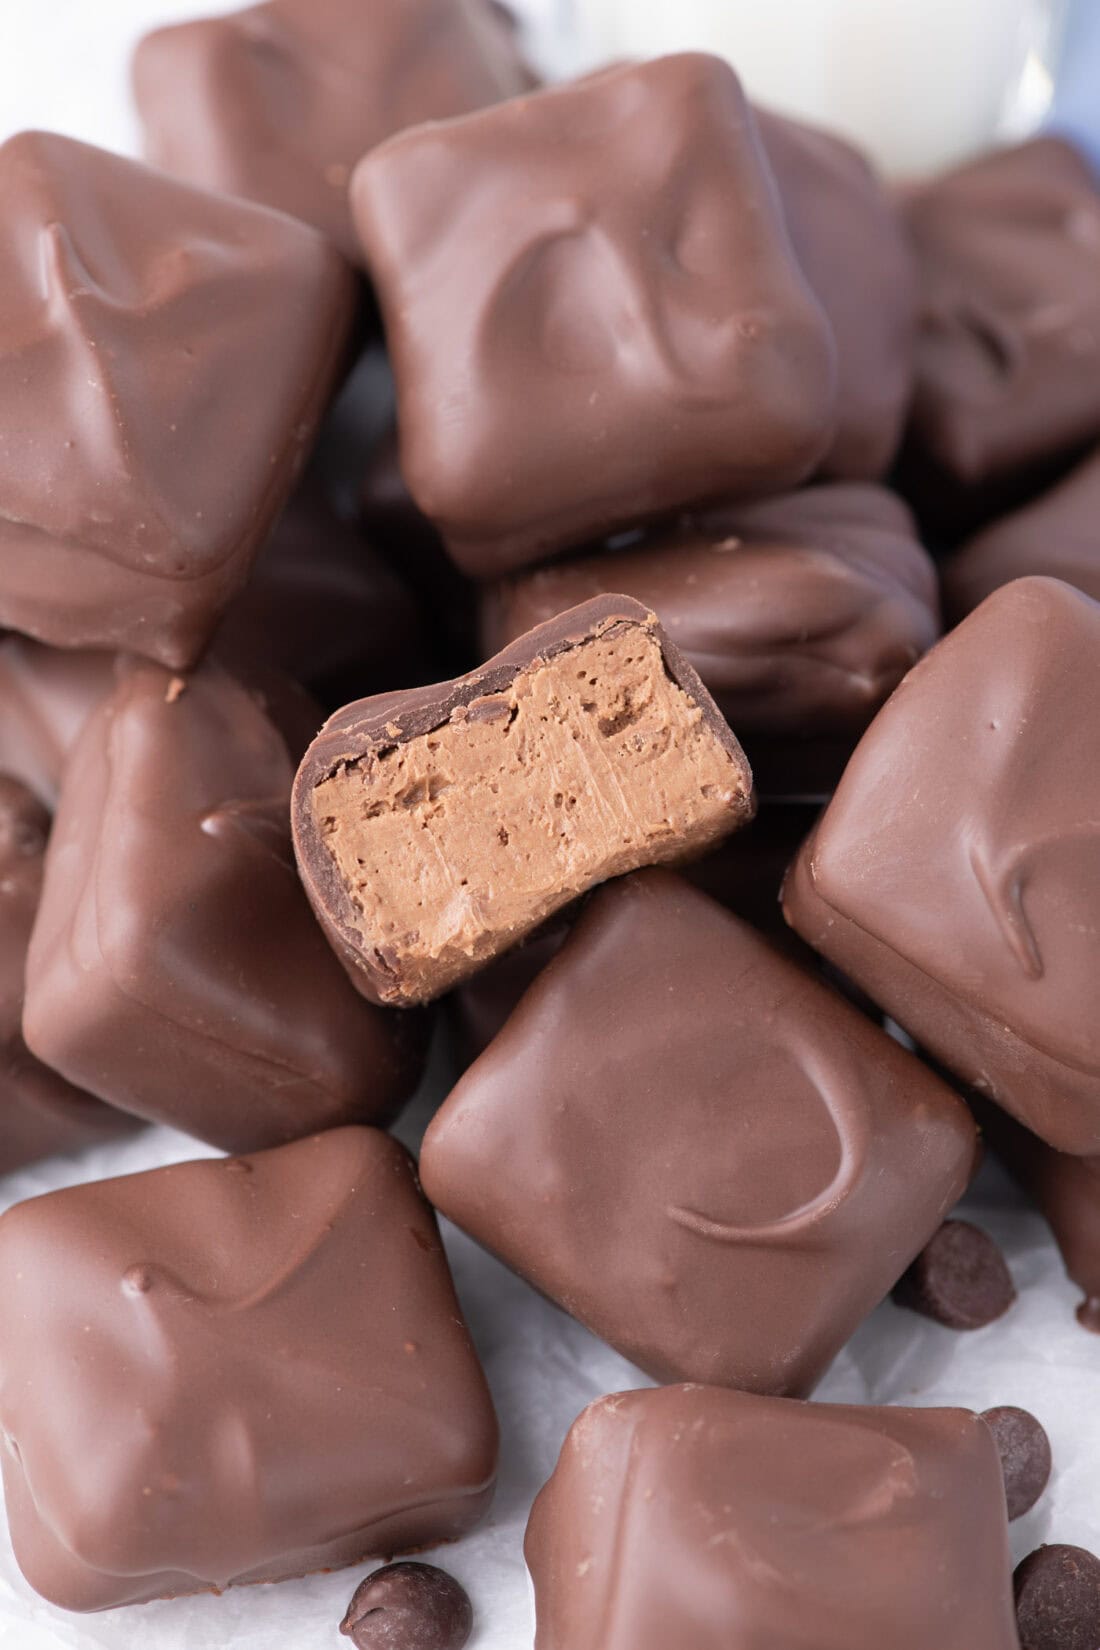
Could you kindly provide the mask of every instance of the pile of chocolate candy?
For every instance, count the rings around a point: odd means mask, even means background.
[[[332,1568],[461,1538],[488,1509],[498,1461],[494,1408],[441,1249],[433,1206],[660,1384],[600,1399],[577,1419],[527,1529],[541,1650],[1092,1650],[1100,1640],[1100,1563],[1078,1548],[1042,1547],[1012,1576],[1006,1523],[1036,1502],[1051,1467],[1044,1432],[1028,1414],[805,1403],[850,1334],[887,1294],[960,1328],[990,1322],[1014,1294],[992,1240],[948,1215],[977,1170],[980,1129],[1049,1216],[1094,1328],[1100,1315],[1100,181],[1067,140],[1043,136],[894,194],[847,144],[749,104],[728,65],[691,53],[541,88],[492,0],[272,0],[237,14],[160,30],[139,46],[133,70],[150,166],[40,132],[0,149],[0,1170],[163,1121],[231,1154],[32,1197],[0,1219],[0,1420],[5,1494],[18,1564],[47,1600],[82,1611]],[[356,1645],[455,1650],[471,1633],[470,1601],[438,1570],[407,1563],[372,1575],[343,1622]],[[459,1070],[414,1162],[385,1129],[416,1088],[434,1024]]]

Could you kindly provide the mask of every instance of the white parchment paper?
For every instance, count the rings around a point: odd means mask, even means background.
[[[1045,1226],[995,1168],[987,1166],[964,1211],[993,1233],[1009,1257],[1020,1299],[1005,1319],[985,1330],[961,1336],[886,1304],[860,1329],[817,1392],[820,1400],[985,1407],[1012,1402],[1037,1413],[1051,1435],[1055,1476],[1039,1507],[1012,1528],[1016,1558],[1046,1539],[1100,1548],[1100,1339],[1080,1330],[1073,1315],[1076,1299]],[[533,1624],[521,1540],[531,1499],[551,1469],[568,1424],[593,1396],[644,1383],[635,1371],[446,1224],[444,1234],[462,1301],[494,1391],[502,1426],[502,1468],[498,1496],[485,1527],[438,1557],[469,1588],[477,1613],[473,1650],[528,1650]],[[159,22],[233,8],[216,0],[0,0],[0,138],[27,126],[48,127],[122,150],[137,148],[125,76],[129,50],[139,33]],[[365,1569],[80,1617],[68,1615],[40,1601],[21,1579],[0,1521],[0,1645],[17,1650],[277,1650],[334,1650],[342,1610]],[[85,1179],[130,1172],[209,1153],[185,1136],[153,1128],[129,1141],[0,1179],[0,1205]],[[572,44],[558,31],[567,7],[561,0],[526,0],[544,62],[569,66]],[[438,1070],[398,1131],[413,1148],[446,1079]]]

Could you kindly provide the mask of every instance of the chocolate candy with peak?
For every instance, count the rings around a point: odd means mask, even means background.
[[[1041,1546],[1022,1561],[1013,1574],[1020,1650],[1092,1650],[1100,1641],[1100,1558],[1081,1547],[1057,1544]]]
[[[397,1142],[374,1130],[347,1127],[248,1158],[193,1162],[60,1191],[16,1205],[0,1221],[3,1473],[13,1546],[26,1579],[46,1598],[71,1610],[96,1610],[240,1582],[277,1580],[457,1538],[479,1520],[492,1494],[498,1437],[490,1397],[461,1315],[432,1214],[419,1192],[412,1163]]]
[[[621,548],[575,557],[521,573],[486,589],[482,604],[483,637],[495,649],[564,608],[606,591],[623,591],[650,605],[748,747],[762,793],[808,795],[831,789],[859,735],[904,675],[940,634],[936,569],[918,541],[908,509],[889,492],[868,484],[814,486],[767,502],[711,510]]]
[[[1016,1291],[1004,1255],[986,1231],[962,1220],[948,1220],[921,1251],[892,1291],[896,1303],[955,1330],[972,1330],[986,1326],[1006,1313],[1016,1300]]]
[[[352,260],[359,255],[347,205],[347,186],[354,166],[367,151],[408,126],[464,114],[529,89],[532,74],[518,52],[514,29],[484,0],[269,0],[241,11],[161,28],[140,41],[133,62],[133,81],[149,161],[193,183],[278,208],[324,231]]]
[[[193,665],[239,587],[297,475],[335,375],[350,323],[355,283],[341,259],[317,233],[270,211],[191,188],[139,164],[63,137],[30,132],[0,147],[0,205],[6,228],[0,252],[0,402],[7,430],[0,457],[0,623],[60,646],[128,649],[178,669]]]
[[[1012,1406],[1002,1406],[983,1412],[981,1418],[992,1431],[1000,1455],[1005,1485],[1007,1511],[1010,1522],[1023,1516],[1037,1503],[1049,1482],[1052,1466],[1052,1454],[1048,1436],[1039,1421],[1028,1411]]]
[[[28,960],[24,1034],[32,1051],[71,1081],[134,1114],[172,1124],[228,1150],[252,1150],[346,1122],[387,1120],[411,1091],[419,1071],[415,1026],[381,1014],[353,992],[313,920],[295,872],[288,820],[293,765],[285,741],[254,695],[210,662],[186,680],[152,665],[134,665],[92,717],[66,773]]]
[[[534,1503],[524,1550],[534,1584],[539,1650],[791,1650],[883,1650],[1017,1650],[1004,1493],[997,1453],[988,1429],[976,1415],[962,1410],[801,1404],[696,1386],[616,1394],[593,1402],[572,1425],[553,1475]]]
[[[910,454],[921,489],[913,496],[948,526],[988,516],[1000,503],[1022,501],[1046,471],[1100,439],[1100,188],[1086,160],[1072,144],[1047,136],[983,156],[909,193],[903,205],[919,260],[922,293]]]
[[[952,623],[961,620],[995,590],[1017,578],[1034,575],[1057,577],[1100,601],[1100,447],[1057,485],[1018,511],[1003,517],[966,543],[942,568],[944,603]]]
[[[428,651],[419,610],[413,596],[355,527],[341,519],[328,503],[317,479],[297,491],[259,556],[249,582],[227,611],[216,637],[216,652],[239,669],[243,660],[280,670],[308,686],[327,707],[332,708],[364,693],[423,680],[428,673]]]
[[[756,116],[767,157],[777,181],[794,252],[831,325],[837,345],[837,431],[821,469],[826,476],[851,480],[877,480],[887,473],[900,445],[913,387],[918,297],[917,267],[901,215],[867,160],[857,149],[833,135],[757,107]]]
[[[364,158],[352,178],[352,210],[379,298],[397,384],[402,468],[413,498],[442,531],[458,564],[473,576],[494,576],[610,531],[707,499],[766,494],[798,483],[821,462],[834,433],[835,365],[831,331],[792,254],[755,123],[731,68],[716,58],[686,53],[547,89],[454,122],[407,132]]]
[[[355,1592],[340,1626],[341,1633],[351,1638],[356,1650],[463,1650],[473,1628],[473,1613],[470,1599],[459,1583],[448,1573],[432,1565],[407,1561],[385,1566],[366,1579]]]
[[[995,593],[915,667],[869,728],[785,884],[785,914],[798,933],[850,977],[950,1071],[1010,1111],[1054,1147],[1079,1155],[1100,1154],[1100,1022],[1094,1010],[1100,991],[1100,605],[1057,580],[1020,579]]]
[[[70,1151],[109,1139],[134,1127],[132,1120],[77,1089],[36,1060],[26,1047],[21,1031],[26,953],[41,892],[44,858],[50,822],[44,807],[21,782],[0,772],[0,1175],[58,1151]]]
[[[863,1318],[876,1306],[967,1185],[976,1159],[976,1130],[963,1105],[933,1074],[842,999],[681,878],[651,870],[603,887],[590,899],[557,957],[543,970],[497,1038],[462,1078],[428,1129],[421,1156],[422,1183],[435,1206],[554,1301],[657,1379],[700,1380],[778,1394],[807,1394]]]
[[[357,987],[373,1001],[407,1006],[436,998],[520,941],[596,883],[644,865],[687,859],[728,835],[753,815],[752,778],[744,753],[697,676],[644,606],[624,596],[591,600],[532,630],[477,670],[447,683],[359,701],[330,719],[304,757],[294,787],[293,831],[301,874],[318,919]]]

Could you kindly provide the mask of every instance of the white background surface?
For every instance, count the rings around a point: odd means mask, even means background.
[[[1100,1548],[1100,1340],[1079,1329],[1072,1313],[1078,1294],[1064,1279],[1057,1253],[1039,1218],[1024,1210],[1003,1178],[987,1169],[968,1210],[998,1238],[1008,1254],[1021,1299],[1000,1323],[971,1335],[957,1335],[886,1304],[861,1329],[818,1391],[824,1400],[987,1406],[1018,1403],[1039,1415],[1051,1435],[1057,1469],[1052,1486],[1038,1508],[1012,1528],[1016,1558],[1048,1538]],[[520,1545],[530,1499],[552,1467],[565,1429],[587,1401],[603,1392],[641,1383],[632,1369],[453,1231],[445,1232],[458,1287],[497,1399],[503,1434],[501,1485],[490,1520],[479,1533],[445,1552],[441,1561],[466,1583],[478,1611],[475,1650],[527,1650],[533,1624]],[[134,147],[135,134],[128,104],[125,66],[132,39],[156,22],[219,9],[217,4],[164,0],[0,0],[0,137],[29,124],[50,127],[116,148]],[[121,1610],[92,1617],[69,1616],[39,1601],[21,1580],[0,1526],[0,1644],[15,1650],[277,1650],[335,1650],[337,1625],[361,1571]],[[79,1160],[57,1160],[0,1181],[0,1204],[85,1178],[140,1169],[205,1152],[203,1148],[166,1130],[152,1130],[122,1146],[103,1148]],[[424,1102],[401,1131],[412,1144],[426,1109]],[[534,0],[549,15],[555,0]]]

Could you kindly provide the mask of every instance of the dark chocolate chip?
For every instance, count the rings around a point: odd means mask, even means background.
[[[945,1222],[894,1287],[893,1301],[951,1328],[966,1330],[985,1326],[1005,1313],[1017,1297],[1006,1261],[992,1238],[979,1228],[959,1219]]]
[[[982,1418],[992,1431],[1000,1455],[1005,1484],[1008,1515],[1010,1521],[1021,1517],[1035,1505],[1049,1482],[1052,1464],[1051,1449],[1048,1437],[1039,1421],[1026,1410],[1010,1406],[1003,1406],[984,1411]]]
[[[340,1632],[350,1637],[357,1650],[459,1650],[466,1644],[473,1626],[472,1606],[466,1592],[454,1578],[436,1566],[415,1562],[396,1562],[373,1573],[356,1589],[340,1627]]]
[[[1096,1650],[1100,1644],[1100,1559],[1087,1550],[1070,1545],[1045,1545],[1030,1554],[1015,1570],[1014,1587],[1021,1650]]]

